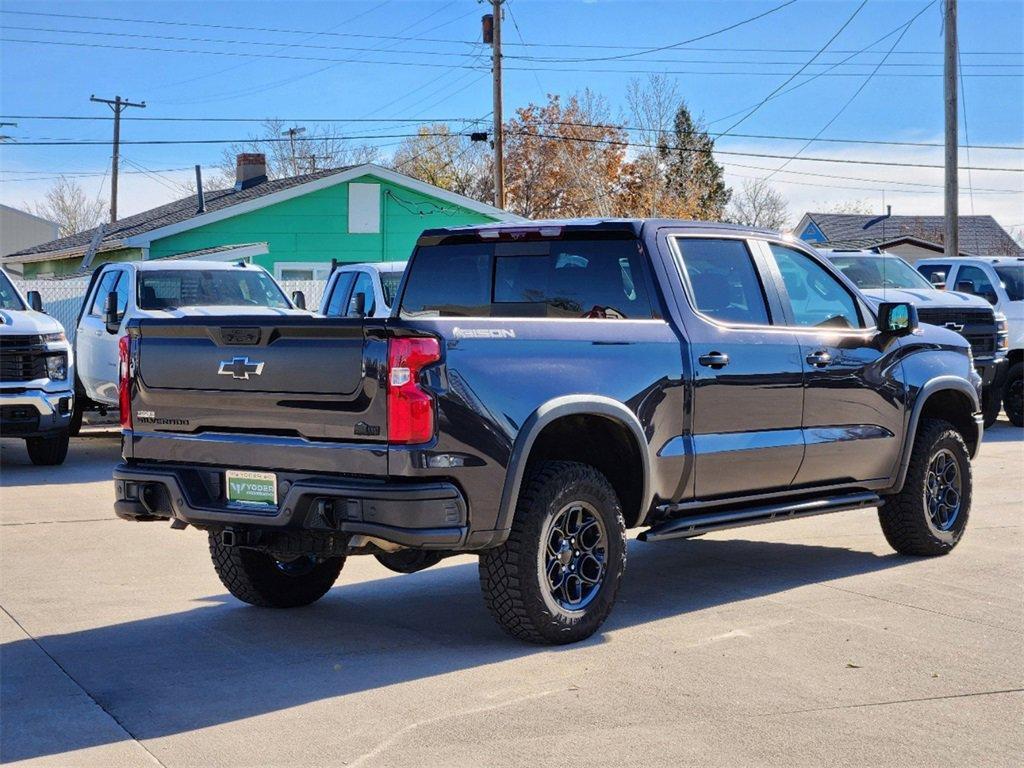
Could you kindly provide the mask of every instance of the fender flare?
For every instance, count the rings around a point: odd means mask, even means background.
[[[954,390],[966,396],[972,405],[972,416],[981,410],[980,400],[976,391],[967,380],[956,376],[940,376],[929,380],[924,384],[916,395],[907,426],[906,438],[900,460],[896,481],[890,492],[899,492],[902,488],[906,478],[923,407],[931,395],[944,390]],[[978,429],[975,449],[972,459],[976,457],[980,449],[983,429],[976,418],[975,423]]]
[[[526,419],[513,444],[495,526],[497,535],[491,545],[497,545],[504,541],[510,529],[530,453],[537,438],[545,427],[559,418],[572,415],[599,416],[617,422],[628,429],[636,444],[642,463],[642,489],[640,513],[638,524],[642,522],[650,506],[650,461],[647,441],[642,427],[636,415],[620,402],[604,396],[594,395],[570,395],[555,398],[546,402],[539,407]]]

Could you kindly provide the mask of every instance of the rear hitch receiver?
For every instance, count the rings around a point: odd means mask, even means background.
[[[226,528],[221,531],[220,537],[222,546],[227,547],[233,547],[237,546],[237,539],[236,532],[231,528]]]

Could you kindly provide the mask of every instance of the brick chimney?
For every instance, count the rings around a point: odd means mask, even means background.
[[[266,155],[261,153],[243,153],[236,156],[236,183],[234,188],[236,192],[252,187],[267,181],[266,166]]]

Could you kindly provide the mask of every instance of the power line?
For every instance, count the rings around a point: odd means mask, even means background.
[[[271,119],[289,123],[397,123],[430,124],[462,122],[470,122],[477,119],[466,117],[405,117],[401,118],[283,117],[270,116],[266,117],[177,117],[139,116],[135,117],[122,117],[123,121],[186,123],[263,123]],[[931,142],[868,138],[860,139],[834,137],[820,138],[816,142],[852,144],[936,148],[944,147],[943,142]],[[55,121],[59,120],[76,121],[110,121],[113,117],[69,115],[0,115],[4,119]],[[789,141],[808,141],[810,137],[792,135],[722,132],[715,137]],[[572,121],[550,121],[550,124],[595,128],[613,127],[629,131],[652,130],[619,123],[591,123]],[[1024,151],[1024,146],[980,144],[962,144],[960,148],[977,150]],[[673,129],[653,129],[655,133],[674,134]]]
[[[13,15],[139,24],[228,30],[234,32],[241,31],[349,38],[379,39],[405,41],[409,39],[406,35],[388,35],[289,28],[248,26],[236,24],[229,25],[161,19],[150,19],[14,10],[0,7],[0,12]],[[507,46],[521,45],[534,48],[564,48],[647,51],[648,47],[642,46],[595,42],[587,43],[573,43],[567,42],[518,44],[508,41]],[[726,47],[699,47],[686,44],[687,50],[708,51],[763,52],[782,53],[813,53],[814,49],[798,48],[752,47],[748,48]],[[1020,56],[1023,52],[1018,50],[963,51],[963,55],[986,56]],[[471,45],[474,41],[455,38],[429,38],[417,36],[417,41]],[[901,55],[942,55],[942,50],[913,50],[901,52]],[[684,44],[675,43],[661,49],[683,48]],[[833,50],[837,54],[844,54],[853,52],[848,50]]]
[[[716,138],[729,133],[749,118],[797,77],[823,53],[853,21],[865,6],[868,0],[863,0],[852,13],[826,42],[813,55],[808,61],[781,83],[745,114],[720,133]]]
[[[868,75],[855,91],[844,103],[828,122],[790,158],[783,162],[778,170],[784,169],[791,161],[796,159],[836,121],[863,91],[878,71],[878,66],[874,71]],[[913,16],[908,20],[880,64],[884,62],[891,51],[896,49],[915,21],[937,2],[937,0],[930,0]],[[767,175],[766,180],[771,178],[774,173]]]
[[[419,61],[366,61],[360,58],[338,58],[311,56],[300,56],[242,51],[207,50],[130,45],[120,45],[57,40],[39,40],[3,37],[0,42],[20,44],[109,49],[146,52],[238,57],[261,59],[340,63],[357,63],[370,65],[418,67],[450,69],[453,65]],[[711,71],[699,70],[632,69],[546,67],[505,67],[512,71],[543,71],[568,73],[581,72],[595,74],[663,74],[709,76],[784,76],[791,73],[783,72],[752,70]],[[942,77],[942,73],[886,72],[885,77],[933,78]],[[1021,78],[1020,74],[992,72],[964,75],[973,78]],[[819,72],[812,77],[859,77],[864,73],[850,72]],[[261,92],[272,86],[264,84],[251,92]],[[480,69],[471,64],[456,65],[465,69]],[[331,67],[326,67],[298,77],[310,76]],[[209,100],[224,98],[225,94],[219,94]],[[281,83],[293,82],[294,78]]]

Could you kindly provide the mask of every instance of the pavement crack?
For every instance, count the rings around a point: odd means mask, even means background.
[[[866,702],[791,710],[755,715],[759,717],[768,717],[785,716],[797,714],[865,708],[879,707],[903,704],[937,701],[1019,693],[1024,693],[1024,688],[1013,688],[974,692],[892,700],[876,702]]]
[[[0,604],[0,608],[38,649],[77,687],[99,708],[116,723],[119,728],[151,758],[155,763],[163,768],[167,768],[165,764],[156,757],[126,726],[119,718],[101,704],[41,643],[22,624],[7,608]]]
[[[1015,634],[1022,633],[1012,628],[968,618],[966,617],[888,598],[826,583],[819,584],[829,589],[880,601],[899,606],[979,625]]]

